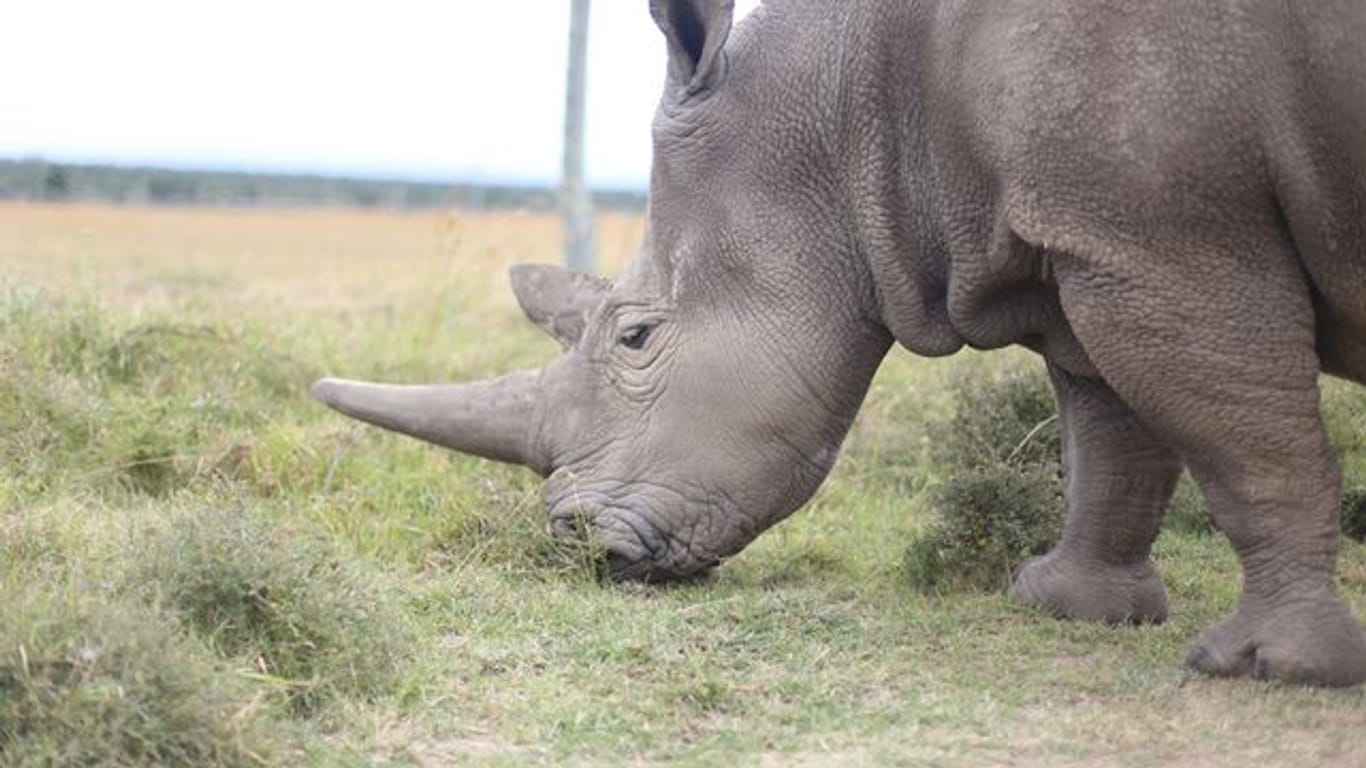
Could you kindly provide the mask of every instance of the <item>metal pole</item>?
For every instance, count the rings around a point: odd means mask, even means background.
[[[588,24],[590,12],[590,0],[572,0],[566,97],[563,167],[560,193],[566,253],[565,260],[569,268],[584,272],[593,272],[595,268],[591,203],[583,176],[584,160],[584,138]]]

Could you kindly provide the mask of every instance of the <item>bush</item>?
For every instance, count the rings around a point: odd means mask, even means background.
[[[398,596],[351,555],[344,554],[318,537],[290,535],[255,522],[242,512],[210,511],[179,516],[168,533],[154,539],[136,555],[141,564],[130,574],[133,589],[172,612],[225,657],[240,659],[281,684],[296,712],[307,715],[335,696],[373,699],[392,689],[410,660],[414,639],[400,610]]]
[[[953,416],[929,428],[935,443],[934,455],[950,479],[940,487],[933,500],[936,521],[909,548],[904,559],[909,577],[921,590],[935,592],[958,589],[991,591],[1008,585],[1011,574],[1029,558],[1047,551],[1060,535],[1065,511],[1060,464],[1061,438],[1055,398],[1047,378],[1035,369],[1012,369],[993,377],[979,377],[959,381]],[[1205,535],[1215,530],[1199,490],[1188,476],[1183,475],[1165,522],[1168,529],[1188,534]]]
[[[1044,553],[1060,535],[1064,509],[1060,479],[1060,437],[1054,397],[1045,377],[1034,371],[1013,370],[994,378],[981,377],[961,382],[953,416],[932,428],[936,457],[952,476],[936,492],[933,502],[936,520],[907,550],[904,563],[910,580],[922,591],[991,590],[1006,587],[1013,572],[1030,557]]]
[[[1358,541],[1366,541],[1366,388],[1335,380],[1327,380],[1324,385],[1323,402],[1325,423],[1330,439],[1339,453],[1344,483],[1344,492],[1341,510],[1341,523],[1344,534]]]
[[[1349,487],[1344,494],[1341,515],[1341,523],[1344,534],[1357,541],[1366,543],[1366,486]]]
[[[1049,382],[1036,368],[1015,367],[993,376],[974,370],[972,376],[960,376],[955,386],[955,403],[953,414],[946,420],[929,426],[934,460],[943,467],[956,470],[981,468],[999,465],[1034,467],[1057,466],[1060,462],[1061,434],[1057,420],[1056,400]]]
[[[1060,441],[1054,398],[1046,378],[1037,372],[1015,369],[993,377],[964,378],[959,382],[953,416],[930,428],[934,458],[951,478],[939,489],[932,504],[938,518],[909,548],[904,559],[909,576],[921,590],[994,589],[1008,582],[1009,574],[1029,557],[1044,552],[1059,535],[1064,508],[1058,480]],[[1324,413],[1329,436],[1341,455],[1345,482],[1340,521],[1345,535],[1366,542],[1366,390],[1337,382],[1325,384]],[[1217,530],[1200,491],[1188,475],[1182,476],[1164,524],[1168,530],[1189,535],[1207,535]]]
[[[1164,528],[1169,531],[1186,534],[1202,536],[1213,534],[1217,529],[1206,505],[1203,496],[1198,487],[1188,473],[1183,472],[1164,520]]]
[[[267,764],[275,747],[240,676],[234,676],[202,648],[141,605],[53,589],[17,589],[5,584],[5,599],[0,602],[0,761],[7,765],[230,766]]]
[[[1061,534],[1062,500],[1055,469],[1048,467],[1020,467],[1004,464],[967,470],[942,486],[935,499],[936,522],[908,548],[905,558],[906,571],[917,588],[930,594],[958,590],[995,590],[1007,587],[1013,574],[1028,558],[1046,552]]]

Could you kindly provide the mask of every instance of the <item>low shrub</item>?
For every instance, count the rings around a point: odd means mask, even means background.
[[[1059,453],[1061,438],[1056,419],[1056,404],[1046,377],[1035,371],[1013,369],[997,376],[960,380],[953,415],[930,428],[936,459],[950,478],[938,489],[932,506],[938,517],[906,553],[906,567],[913,582],[926,592],[953,589],[994,589],[1007,582],[1010,572],[1031,556],[1045,551],[1060,533],[1064,506],[1061,493]],[[1325,388],[1324,409],[1329,435],[1342,457],[1345,486],[1341,515],[1344,534],[1366,541],[1366,409],[1366,392],[1331,381]],[[1182,476],[1164,524],[1168,530],[1189,535],[1208,535],[1216,530],[1200,490],[1187,474]]]
[[[1366,543],[1366,485],[1348,487],[1344,493],[1341,514],[1341,523],[1344,534],[1357,541]]]
[[[922,591],[933,593],[960,590],[993,590],[1006,587],[1013,572],[1028,558],[1046,551],[1060,535],[1064,509],[1060,479],[1060,436],[1053,393],[1045,377],[1035,371],[1015,369],[996,377],[982,377],[960,381],[954,412],[947,420],[931,427],[936,457],[951,478],[938,488],[932,501],[936,519],[908,548],[903,562],[911,582]]]
[[[1023,467],[1057,466],[1060,462],[1061,434],[1057,420],[1056,400],[1047,378],[1038,369],[1016,366],[994,375],[984,375],[974,368],[971,375],[959,375],[954,387],[954,407],[949,417],[927,427],[933,446],[932,457],[940,466],[954,471],[1000,465]]]
[[[1061,534],[1062,500],[1055,469],[1048,467],[1021,467],[1002,464],[966,470],[941,486],[933,503],[938,516],[926,532],[912,543],[905,556],[905,566],[912,583],[922,592],[937,593],[964,590],[995,590],[1007,587],[1013,573],[1030,557],[1046,552]]]
[[[1210,535],[1217,530],[1200,490],[1188,473],[1183,473],[1173,497],[1164,522],[1164,529],[1171,531],[1191,535]]]
[[[1322,398],[1325,424],[1330,439],[1339,455],[1344,484],[1344,491],[1341,509],[1341,523],[1344,534],[1358,541],[1366,541],[1366,388],[1338,380],[1329,379],[1324,381]]]

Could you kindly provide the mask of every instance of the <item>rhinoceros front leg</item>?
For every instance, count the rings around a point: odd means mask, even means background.
[[[1199,636],[1186,662],[1205,673],[1334,686],[1366,681],[1366,639],[1335,587],[1333,571],[1339,542],[1338,515],[1341,476],[1320,416],[1312,303],[1297,261],[1270,232],[1263,241],[1236,252],[1221,242],[1172,254],[1109,251],[1090,258],[1060,257],[1058,279],[1064,311],[1078,339],[1103,377],[1142,420],[1177,450],[1200,486],[1214,518],[1239,555],[1244,574],[1242,599],[1230,618]]]
[[[1166,618],[1166,597],[1161,578],[1148,557],[1182,466],[1173,449],[1151,432],[1103,380],[1078,377],[1050,364],[1049,371],[1059,402],[1068,513],[1061,541],[1051,552],[1026,564],[1016,577],[1010,595],[1016,599],[1044,604],[1065,617],[1112,622],[1160,622]]]

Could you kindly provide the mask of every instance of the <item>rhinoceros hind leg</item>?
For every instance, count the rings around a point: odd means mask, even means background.
[[[1232,617],[1200,636],[1187,663],[1206,673],[1335,686],[1366,681],[1366,639],[1335,588],[1334,569],[1339,543],[1340,471],[1320,416],[1312,303],[1297,260],[1272,231],[1259,237],[1250,223],[1248,229],[1193,247],[1188,239],[1177,252],[1128,252],[1121,246],[1096,258],[1061,258],[1058,273],[1061,301],[1070,324],[1098,371],[1143,421],[1175,447],[1202,490],[1215,522],[1237,551],[1243,569],[1243,596]]]
[[[1264,602],[1257,598],[1246,598],[1231,617],[1201,634],[1186,659],[1187,665],[1204,673],[1219,676],[1244,676],[1293,683],[1339,687],[1354,685],[1366,680],[1366,643],[1346,605],[1329,589],[1316,596],[1300,596],[1304,604],[1291,608]]]
[[[1148,557],[1182,466],[1174,451],[1153,434],[1102,380],[1075,376],[1051,364],[1048,370],[1059,400],[1068,509],[1062,540],[1053,551],[1026,564],[1017,575],[1009,594],[1019,601],[1043,604],[1063,617],[1111,622],[1162,622],[1167,616],[1165,588]]]

